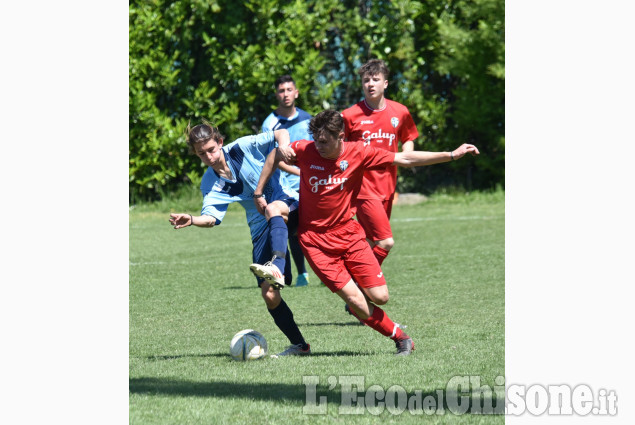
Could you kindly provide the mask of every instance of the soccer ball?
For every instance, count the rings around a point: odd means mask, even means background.
[[[251,329],[246,329],[235,334],[230,343],[230,350],[231,356],[234,360],[239,361],[256,360],[264,357],[267,353],[268,348],[266,338],[260,333]]]

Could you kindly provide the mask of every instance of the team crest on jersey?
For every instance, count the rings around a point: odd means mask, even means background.
[[[396,117],[392,117],[391,119],[391,123],[394,129],[395,128],[397,127],[399,123],[399,119]]]
[[[349,164],[348,163],[346,160],[341,160],[339,164],[339,169],[340,167],[341,171],[345,171],[348,167]]]

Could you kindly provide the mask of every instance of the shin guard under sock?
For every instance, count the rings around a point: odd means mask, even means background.
[[[281,330],[293,345],[302,344],[302,348],[306,349],[306,343],[294,319],[292,312],[284,300],[281,300],[280,304],[272,310],[268,310],[278,328]]]
[[[403,339],[408,337],[388,316],[382,309],[375,305],[373,313],[368,319],[362,321],[368,326],[379,332],[383,335],[395,340]]]
[[[274,216],[269,219],[269,236],[272,253],[275,257],[272,262],[277,266],[281,273],[285,273],[286,258],[288,235],[288,230],[286,224],[281,216]]]

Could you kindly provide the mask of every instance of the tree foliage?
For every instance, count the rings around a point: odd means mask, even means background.
[[[370,58],[382,58],[388,63],[391,73],[387,97],[409,106],[421,135],[416,149],[448,150],[463,142],[475,143],[483,153],[476,161],[467,159],[442,167],[426,167],[402,171],[399,181],[399,190],[432,191],[440,185],[452,185],[469,188],[489,188],[504,182],[504,4],[503,0],[441,1],[428,2],[405,0],[386,1],[336,0],[309,1],[247,0],[241,2],[196,0],[184,1],[132,0],[129,7],[129,125],[130,197],[133,202],[138,199],[157,199],[161,194],[198,181],[203,171],[200,161],[186,150],[184,132],[189,120],[195,125],[203,116],[216,124],[229,140],[259,131],[260,124],[276,105],[273,93],[273,80],[284,72],[293,75],[300,91],[299,106],[313,114],[326,108],[343,109],[360,100],[363,94],[356,69]]]

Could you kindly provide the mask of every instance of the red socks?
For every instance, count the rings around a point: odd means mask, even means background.
[[[394,340],[406,339],[408,337],[388,316],[382,309],[375,305],[373,313],[369,318],[363,321],[368,326],[379,332],[383,335],[389,337]]]
[[[384,249],[377,245],[374,245],[372,249],[374,254],[377,259],[380,266],[381,266],[383,262],[389,253],[389,251]]]

